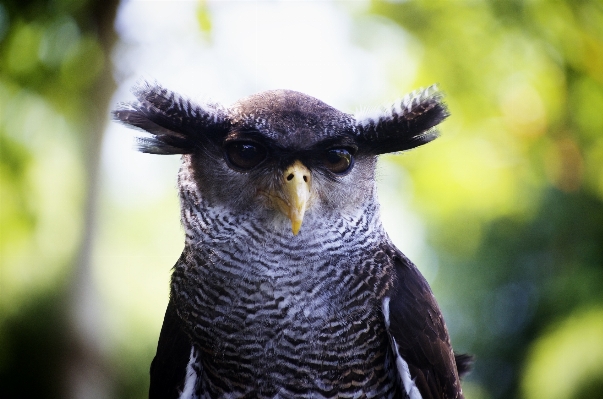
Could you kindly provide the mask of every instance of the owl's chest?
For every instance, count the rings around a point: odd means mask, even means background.
[[[318,252],[278,254],[254,252],[223,253],[214,247],[196,251],[188,256],[187,265],[177,265],[172,284],[172,295],[177,299],[180,315],[200,352],[207,375],[220,376],[234,385],[255,386],[259,390],[269,390],[287,385],[310,392],[331,390],[343,386],[381,387],[389,378],[384,367],[388,345],[380,308],[379,288],[387,285],[387,274],[379,264],[372,265],[373,257],[361,258],[351,252],[326,256]],[[238,262],[244,255],[246,260]]]
[[[200,352],[203,364],[205,389],[217,398],[223,394],[217,387],[227,385],[226,391],[235,395],[272,398],[302,397],[299,393],[318,398],[342,393],[349,388],[362,399],[362,392],[375,394],[379,397],[387,397],[395,388],[386,366],[388,345],[383,321],[378,312],[370,308],[372,300],[368,295],[362,300],[354,301],[349,294],[342,297],[342,290],[300,283],[303,289],[280,286],[279,280],[242,284],[238,288],[254,286],[253,294],[245,294],[234,298],[220,294],[204,314],[192,323],[193,339]]]
[[[375,315],[380,302],[373,289],[375,282],[371,276],[357,274],[345,259],[332,258],[325,262],[303,256],[299,257],[283,257],[276,261],[267,261],[265,257],[249,259],[238,265],[231,259],[213,259],[212,266],[185,272],[182,279],[186,284],[179,285],[176,277],[173,289],[189,299],[181,305],[183,317],[205,350],[218,354],[232,347],[242,356],[263,358],[278,353],[279,348],[289,348],[299,353],[323,353],[334,345],[349,342],[357,343],[356,331],[375,327],[381,322]]]

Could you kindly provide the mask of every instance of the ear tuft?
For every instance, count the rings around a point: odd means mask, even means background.
[[[442,96],[435,85],[425,89],[419,89],[409,94],[389,107],[373,111],[360,113],[355,116],[359,138],[372,154],[380,154],[408,150],[427,143],[438,137],[438,133],[434,128],[449,115],[447,109],[442,100]]]
[[[211,103],[201,104],[196,104],[163,87],[156,83],[143,82],[133,88],[133,92],[137,98],[137,102],[120,104],[112,114],[114,119],[128,126],[150,133],[153,137],[141,137],[137,139],[137,146],[139,151],[147,153],[160,154],[185,154],[194,152],[204,138],[211,138],[225,133],[229,124],[225,109],[218,104]]]

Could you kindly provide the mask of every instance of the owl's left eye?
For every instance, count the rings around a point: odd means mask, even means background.
[[[226,157],[231,164],[236,167],[244,170],[248,170],[256,166],[266,158],[266,149],[262,146],[253,142],[234,142],[226,145]]]
[[[352,154],[349,149],[343,148],[333,148],[326,151],[324,162],[325,166],[332,172],[336,174],[344,174],[350,170],[353,165],[353,158]]]

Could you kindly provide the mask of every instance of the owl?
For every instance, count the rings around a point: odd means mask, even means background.
[[[426,144],[439,136],[434,128],[449,115],[436,87],[415,91],[387,108],[358,115],[347,114],[303,93],[287,90],[269,90],[243,99],[227,108],[217,103],[195,103],[154,83],[142,83],[133,90],[137,101],[120,105],[113,115],[117,121],[148,133],[136,140],[140,151],[153,154],[181,154],[182,161],[178,176],[181,218],[185,234],[184,248],[172,271],[169,301],[151,369],[150,398],[397,398],[402,399],[463,398],[459,376],[467,372],[471,357],[453,353],[444,319],[428,284],[413,263],[393,245],[381,223],[375,178],[376,161],[380,154],[405,151]]]

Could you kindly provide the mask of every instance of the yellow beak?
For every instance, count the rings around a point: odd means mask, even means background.
[[[283,185],[281,195],[277,196],[277,202],[279,209],[291,220],[292,234],[297,235],[300,230],[304,215],[310,198],[311,178],[311,172],[298,160],[285,170],[283,177]]]

